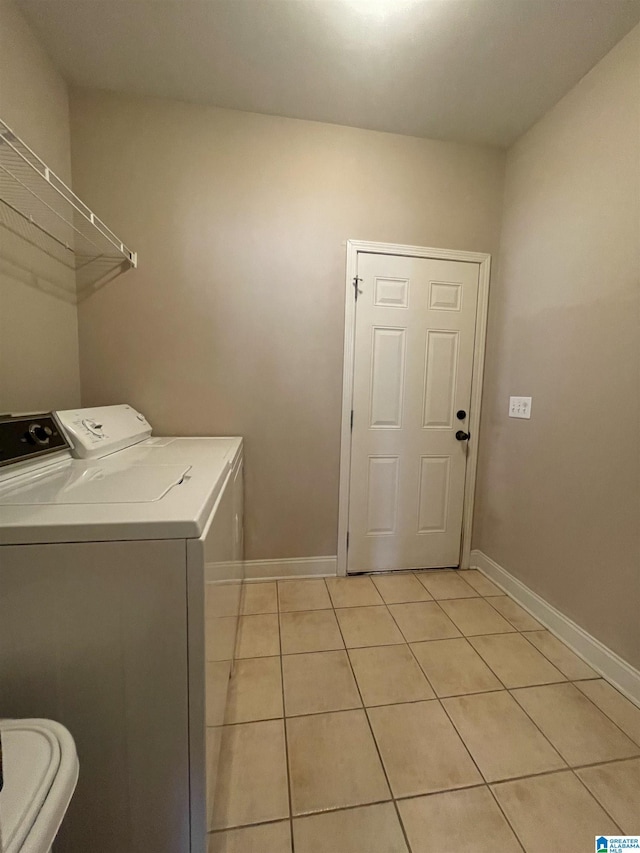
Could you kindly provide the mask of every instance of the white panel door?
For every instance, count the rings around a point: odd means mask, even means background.
[[[468,431],[479,272],[479,264],[359,252],[356,313],[352,437],[349,503],[348,572],[419,568],[450,567],[459,565],[468,441],[455,436]]]

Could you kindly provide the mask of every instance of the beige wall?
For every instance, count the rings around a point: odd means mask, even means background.
[[[127,273],[82,302],[79,309],[83,404],[129,402],[141,408],[159,433],[242,434],[246,439],[246,542],[248,559],[333,555],[336,551],[345,259],[345,239],[353,238],[493,252],[498,240],[504,154],[500,151],[172,102],[79,91],[71,99],[74,188],[139,252],[140,270]]]
[[[635,666],[640,665],[640,457],[639,453],[640,329],[640,28],[636,28],[508,152],[500,270],[493,283],[474,544]],[[531,421],[507,419],[508,395],[533,395]]]
[[[80,401],[78,351],[77,314],[73,299],[75,273],[52,263],[45,255],[0,226],[0,412],[63,408],[78,405]],[[66,86],[11,0],[0,0],[0,117],[49,165],[65,180],[71,179],[68,100]]]

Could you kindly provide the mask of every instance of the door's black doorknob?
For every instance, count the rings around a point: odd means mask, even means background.
[[[465,432],[462,430],[458,430],[455,435],[456,439],[459,441],[465,441],[469,439],[470,437],[470,433]]]

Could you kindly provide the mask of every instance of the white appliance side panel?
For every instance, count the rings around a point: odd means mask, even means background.
[[[220,740],[217,736],[224,721],[229,681],[232,672],[242,591],[243,569],[242,537],[243,495],[243,462],[241,448],[234,460],[202,536],[198,539],[187,539],[188,592],[189,596],[189,647],[191,789],[192,797],[192,849],[199,852],[198,841],[211,826],[218,767]],[[210,690],[205,702],[205,675],[208,670]]]
[[[76,741],[80,766],[79,782],[55,848],[58,853],[83,850],[101,853],[189,853],[189,787],[186,550],[184,540],[157,541],[81,543],[0,547],[0,715],[7,717],[47,717],[65,724]]]

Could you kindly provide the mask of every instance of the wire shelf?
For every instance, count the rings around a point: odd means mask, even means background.
[[[138,258],[70,189],[4,122],[0,119],[0,225],[60,263],[76,272],[78,290],[81,291],[119,269],[136,268]]]

